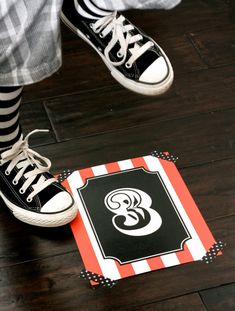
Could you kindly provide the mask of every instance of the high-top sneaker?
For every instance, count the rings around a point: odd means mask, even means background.
[[[55,227],[64,225],[72,221],[77,216],[77,208],[72,197],[57,180],[49,172],[51,165],[50,160],[42,156],[29,148],[28,140],[31,135],[41,130],[35,130],[28,134],[25,138],[21,137],[12,147],[7,150],[0,153],[0,196],[16,218],[26,223],[37,226],[46,227]]]
[[[133,91],[146,95],[159,95],[167,91],[173,81],[173,70],[169,60],[162,49],[155,41],[134,25],[121,14],[118,12],[110,12],[99,8],[90,0],[64,0],[61,14],[61,18],[64,23],[80,37],[95,49],[109,69],[113,77],[121,84],[125,87]]]

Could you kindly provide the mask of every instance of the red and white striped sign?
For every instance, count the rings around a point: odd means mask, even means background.
[[[71,227],[80,252],[86,269],[87,270],[103,276],[112,280],[116,280],[143,273],[195,261],[200,260],[215,242],[215,240],[203,218],[179,173],[176,167],[172,162],[164,160],[151,156],[145,156],[127,160],[96,166],[90,168],[74,171],[62,184],[71,191],[77,203],[79,211],[77,218],[72,222]],[[164,182],[165,186],[179,213],[189,233],[191,238],[184,243],[182,250],[125,264],[120,264],[117,260],[104,258],[101,249],[89,220],[89,216],[84,207],[84,203],[77,191],[83,187],[88,179],[133,169],[134,168],[142,168],[150,172],[158,172]]]

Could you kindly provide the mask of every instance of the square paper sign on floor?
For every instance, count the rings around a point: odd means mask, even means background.
[[[81,272],[81,276],[95,284],[111,287],[117,280],[139,274],[203,259],[209,263],[216,255],[220,254],[221,244],[216,242],[190,194],[177,169],[170,157],[157,157],[155,152],[155,156],[150,155],[88,168],[61,174],[60,179],[64,179],[62,183],[68,190],[72,192],[77,203],[79,211],[77,218],[72,222],[71,227],[84,263],[85,269]]]

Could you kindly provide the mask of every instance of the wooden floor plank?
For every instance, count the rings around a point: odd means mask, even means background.
[[[195,32],[206,29],[213,28],[224,28],[234,22],[232,6],[229,6],[227,0],[200,0],[196,1],[190,0],[182,1],[181,4],[172,10],[160,11],[151,10],[147,11],[129,11],[124,14],[135,23],[144,29],[144,30],[152,35],[164,32],[166,34],[171,33],[184,34],[190,32]],[[156,27],[153,27],[153,20],[156,20]]]
[[[197,291],[230,283],[235,281],[234,259],[235,233],[235,217],[227,217],[210,223],[210,225],[216,237],[220,238],[227,243],[227,247],[224,252],[224,256],[220,256],[210,265],[201,262],[197,262],[145,274],[130,278],[120,281],[118,285],[112,289],[105,289],[93,290],[89,288],[85,281],[79,279],[78,275],[82,267],[80,258],[77,252],[13,266],[0,269],[0,291],[1,311],[15,310],[42,310],[42,308],[49,310],[74,310],[74,308],[87,311],[120,310],[136,307],[142,305],[147,304]]]
[[[235,159],[231,159],[233,160],[228,160],[216,162],[205,165],[193,167],[181,170],[181,174],[198,206],[202,213],[204,218],[208,221],[212,220],[216,218],[222,217],[235,214],[234,208],[235,204],[235,178],[234,174],[235,166]]]
[[[147,125],[134,127],[129,129],[116,131],[103,134],[82,137],[82,138],[70,140],[59,144],[35,148],[41,153],[51,158],[54,163],[54,172],[60,172],[67,168],[82,168],[129,158],[148,154],[154,149],[163,150],[167,150],[179,156],[179,167],[188,166],[234,157],[235,156],[234,141],[234,132],[235,126],[234,122],[235,114],[235,108],[230,110],[202,115],[196,115],[192,117]]]
[[[55,136],[54,136],[50,121],[47,115],[44,107],[42,102],[41,101],[29,102],[25,103],[23,99],[20,111],[20,124],[21,122],[23,132],[25,135],[32,131],[36,129],[47,129],[51,131],[47,133],[38,133],[30,138],[30,145],[33,146],[37,146],[42,144],[44,145],[57,142],[56,141]]]
[[[196,114],[230,108],[235,106],[234,100],[235,94],[235,74],[234,76],[235,66],[232,67],[207,70],[199,73],[195,72],[182,76],[177,77],[174,85],[169,93],[159,98],[153,97],[147,98],[127,91],[120,86],[93,91],[60,97],[44,101],[45,107],[58,140],[61,141],[85,135],[91,135],[144,124],[149,123],[156,123],[157,128],[160,121],[166,121]],[[216,88],[217,92],[213,92]],[[112,92],[112,97],[109,96]]]
[[[62,228],[55,229],[40,228],[29,226],[18,221],[9,213],[7,213],[6,208],[3,208],[3,204],[0,200],[1,207],[0,220],[1,229],[0,242],[0,267],[5,267],[21,263],[25,261],[35,260],[73,251],[76,250],[76,245],[69,226],[65,226]]]
[[[207,310],[210,311],[219,311],[223,310],[230,311],[234,311],[235,307],[235,283],[230,284],[210,289],[203,291],[199,292],[205,305]]]
[[[235,25],[225,29],[216,30],[212,29],[206,31],[202,31],[197,33],[190,33],[189,35],[195,47],[201,56],[201,57],[206,64],[211,67],[227,65],[235,64]]]
[[[152,304],[146,305],[132,309],[129,310],[131,311],[180,311],[184,310],[197,311],[207,311],[207,310],[201,300],[200,296],[196,293],[192,294],[191,294],[163,301]]]

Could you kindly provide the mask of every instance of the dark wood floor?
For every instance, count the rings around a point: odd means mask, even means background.
[[[175,84],[168,93],[158,98],[148,98],[126,91],[114,81],[95,52],[68,30],[62,27],[63,37],[64,64],[60,72],[43,82],[26,88],[21,118],[25,133],[36,128],[50,128],[50,134],[39,135],[32,139],[32,144],[38,152],[52,159],[54,174],[65,168],[82,168],[151,153],[152,149],[167,150],[179,156],[178,167],[215,237],[227,243],[226,251],[213,264],[193,263],[154,272],[123,280],[111,290],[104,289],[92,290],[77,276],[83,266],[69,227],[57,229],[41,229],[28,226],[16,221],[1,203],[0,216],[0,310],[90,310],[173,311],[226,311],[235,310],[235,126],[235,1],[215,0],[186,0],[173,11],[127,12],[128,17],[156,39],[163,46],[170,58],[175,70]]]

